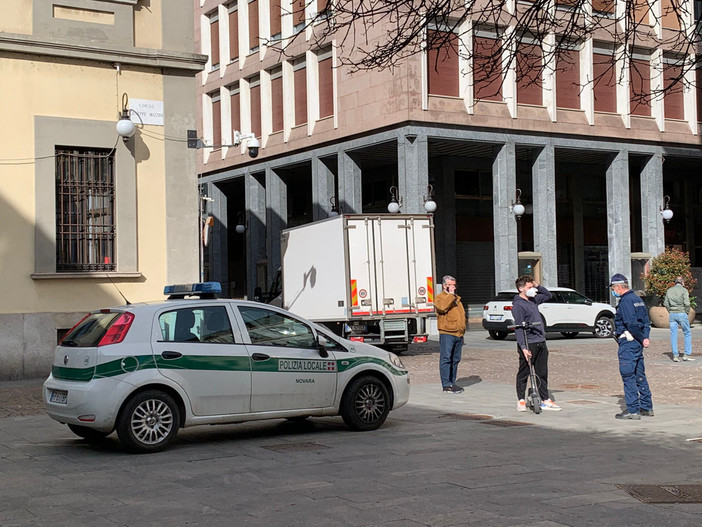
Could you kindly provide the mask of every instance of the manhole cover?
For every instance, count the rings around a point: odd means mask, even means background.
[[[695,390],[697,390],[702,391],[702,386],[686,386],[682,388],[684,389]]]
[[[298,443],[288,443],[276,445],[263,446],[262,448],[270,450],[281,453],[307,451],[320,450],[330,448],[326,446],[314,443],[308,442],[300,442]]]
[[[458,414],[455,413],[451,414],[444,414],[439,416],[439,418],[444,418],[460,420],[472,420],[481,421],[494,419],[494,416],[482,414]]]
[[[569,389],[595,389],[600,388],[600,386],[592,384],[564,384],[563,383],[562,388]]]
[[[585,400],[571,400],[573,401],[568,401],[568,404],[583,405],[601,404],[597,401]]]
[[[519,421],[493,419],[491,420],[482,421],[481,424],[491,425],[501,427],[512,427],[527,426],[531,426],[531,423],[527,423]]]
[[[639,485],[617,484],[617,488],[623,490],[635,498],[644,503],[702,503],[702,485]]]

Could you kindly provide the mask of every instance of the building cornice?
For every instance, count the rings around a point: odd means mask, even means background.
[[[164,68],[197,72],[202,71],[207,61],[207,56],[199,54],[140,48],[122,48],[98,47],[59,42],[39,40],[31,36],[0,32],[0,52],[12,52],[31,55],[47,56],[112,63],[130,64],[147,67]]]

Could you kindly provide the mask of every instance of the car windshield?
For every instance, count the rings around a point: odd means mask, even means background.
[[[96,347],[103,337],[112,323],[121,313],[117,312],[99,313],[92,313],[75,327],[65,336],[60,345],[71,347]]]
[[[515,292],[499,292],[493,300],[493,301],[504,302],[512,302],[514,298],[517,294],[516,290]]]

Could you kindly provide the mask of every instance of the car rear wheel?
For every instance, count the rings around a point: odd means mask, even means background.
[[[562,335],[567,338],[572,338],[576,337],[579,333],[580,332],[561,332]]]
[[[593,332],[594,335],[599,338],[607,338],[612,336],[613,332],[613,320],[610,316],[602,315],[597,318],[595,324],[595,328]]]
[[[140,393],[131,398],[126,404],[119,415],[117,426],[117,430],[120,440],[127,450],[136,453],[150,453],[162,451],[169,445],[176,436],[180,423],[180,417],[178,408],[173,398],[166,393],[159,390],[149,390]]]
[[[344,421],[350,429],[363,431],[374,430],[380,427],[386,419],[390,410],[390,399],[387,388],[381,380],[375,377],[368,375],[353,380],[346,389],[341,401],[340,413]]]
[[[508,332],[504,331],[501,331],[489,330],[489,334],[492,339],[495,340],[503,340],[508,336]]]
[[[87,427],[78,425],[68,424],[68,428],[75,434],[80,437],[88,441],[99,441],[103,439],[108,436],[111,432],[104,432],[100,431]]]

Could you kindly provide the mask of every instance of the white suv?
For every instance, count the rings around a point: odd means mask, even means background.
[[[549,288],[553,296],[549,301],[539,305],[543,325],[547,332],[559,332],[568,337],[574,337],[580,332],[591,332],[597,337],[611,337],[613,333],[613,324],[615,309],[608,304],[594,302],[583,295],[571,289],[560,287]],[[493,339],[500,340],[506,338],[511,331],[508,327],[515,324],[511,311],[513,298],[518,294],[516,289],[499,292],[496,297],[484,306],[482,324]]]
[[[404,405],[409,399],[409,374],[396,355],[366,344],[341,339],[326,329],[273,306],[254,302],[216,299],[219,283],[203,283],[185,287],[169,286],[164,293],[172,295],[165,302],[133,304],[92,312],[79,322],[57,346],[51,374],[44,384],[43,395],[49,417],[66,424],[75,434],[89,440],[103,439],[115,429],[125,449],[139,453],[163,451],[181,428],[204,424],[224,424],[272,418],[303,419],[307,417],[340,415],[351,429],[374,430],[383,424],[390,410]],[[184,297],[196,293],[195,299]]]

